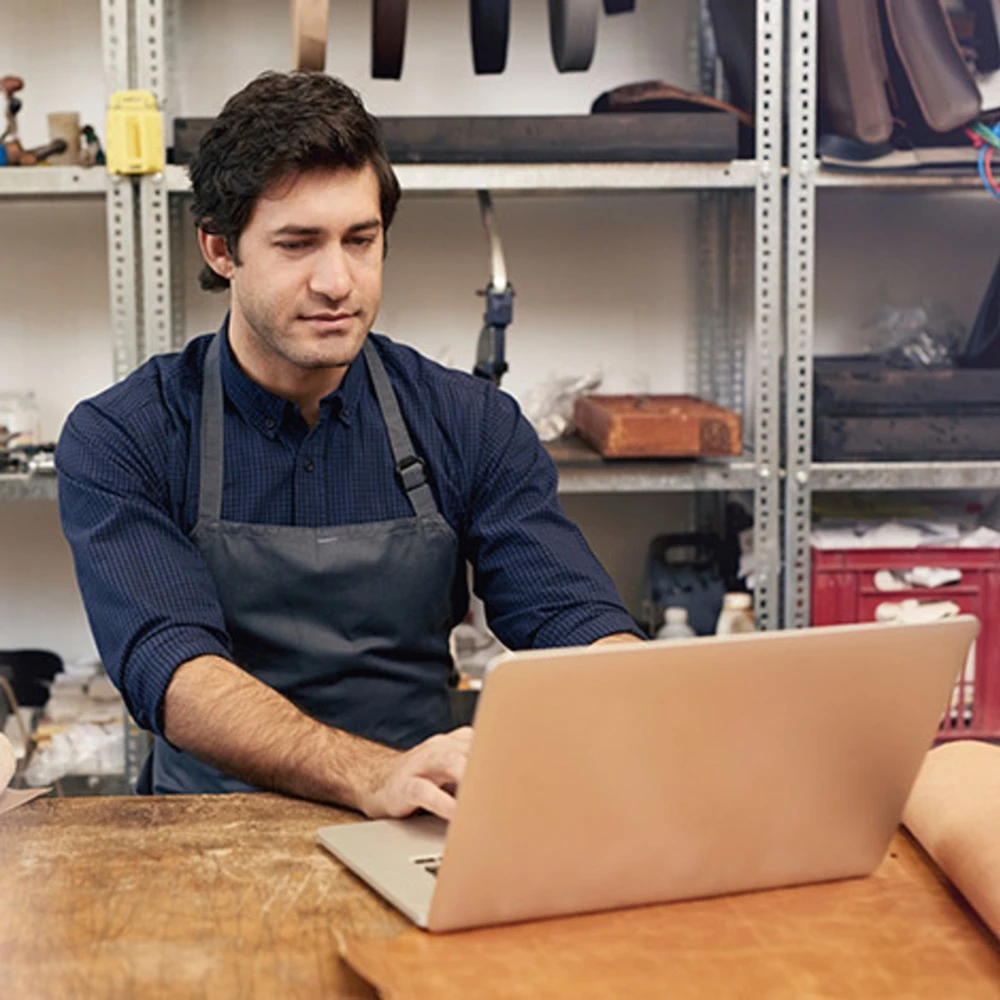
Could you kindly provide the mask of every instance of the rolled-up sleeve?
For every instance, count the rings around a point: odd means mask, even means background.
[[[642,635],[623,606],[615,587],[579,530],[563,512],[557,496],[557,469],[512,397],[490,387],[483,395],[482,430],[476,462],[468,535],[475,590],[484,601],[490,626],[504,644],[512,648],[537,648],[588,644],[617,631]]]
[[[69,417],[61,435],[56,455],[61,523],[74,558],[77,577],[90,625],[105,667],[138,724],[162,735],[162,700],[174,672],[183,662],[203,654],[231,657],[230,645],[214,583],[199,550],[172,518],[166,482],[169,442],[163,428],[145,424],[141,413],[126,428],[91,401],[79,405]]]

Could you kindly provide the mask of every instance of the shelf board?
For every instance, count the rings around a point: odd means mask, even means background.
[[[485,189],[494,192],[520,193],[555,192],[592,192],[612,190],[652,190],[753,189],[757,182],[758,172],[756,160],[738,160],[719,163],[560,163],[534,164],[402,164],[394,168],[404,191],[415,193],[462,193]],[[170,164],[164,173],[168,191],[172,193],[185,193],[191,191],[187,168]]]
[[[108,174],[103,168],[82,168],[43,165],[35,167],[0,167],[0,198],[40,198],[57,197],[102,196],[106,193]]]
[[[817,189],[846,189],[881,191],[966,191],[983,190],[976,169],[946,171],[919,170],[913,171],[857,171],[823,168],[817,163],[814,176]]]
[[[747,458],[728,460],[607,460],[575,437],[548,443],[544,446],[558,467],[559,479],[559,492],[563,494],[618,493],[642,493],[753,490],[756,482],[756,466]]]
[[[1000,461],[950,461],[946,462],[848,462],[814,463],[808,473],[812,491],[865,491],[888,490],[967,489],[1000,489]]]
[[[0,474],[0,502],[28,500],[55,500],[57,496],[57,476],[48,474],[34,475]]]

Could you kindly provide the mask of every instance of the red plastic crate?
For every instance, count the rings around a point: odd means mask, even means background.
[[[957,683],[950,708],[943,718],[938,739],[977,738],[1000,739],[1000,646],[996,640],[1000,624],[1000,549],[921,548],[917,549],[812,550],[812,624],[817,626],[875,621],[876,609],[881,602],[914,599],[921,601],[953,600],[963,612],[975,615],[982,625],[972,659]],[[877,570],[905,571],[921,566],[959,569],[963,580],[953,585],[888,592],[876,591],[873,580]]]

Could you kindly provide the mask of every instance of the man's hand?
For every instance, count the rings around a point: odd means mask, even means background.
[[[463,776],[472,741],[472,729],[467,727],[430,738],[405,753],[324,724],[304,714],[287,699],[228,661],[205,655],[182,664],[174,674],[164,700],[165,736],[176,746],[253,785],[306,798],[349,806],[373,817],[402,817],[422,808],[449,820],[455,809],[454,792]]]
[[[448,733],[434,736],[406,752],[392,754],[383,758],[373,768],[368,789],[359,797],[358,806],[370,818],[398,818],[407,816],[419,809],[424,809],[447,820],[451,820],[456,804],[454,794],[463,776],[472,744],[473,732],[472,727],[462,727]]]

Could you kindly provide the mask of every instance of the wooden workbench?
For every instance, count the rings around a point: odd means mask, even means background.
[[[1000,948],[914,844],[900,833],[880,870],[869,879],[621,912],[604,927],[599,916],[521,926],[502,936],[486,931],[440,937],[405,930],[409,924],[336,863],[314,840],[319,826],[357,818],[338,810],[270,795],[39,800],[0,818],[0,997],[39,998],[307,998],[374,995],[338,958],[341,936],[359,941],[399,939],[376,959],[412,969],[413,995],[559,996],[560,969],[539,952],[538,942],[551,941],[547,954],[581,943],[576,965],[597,962],[609,995],[765,998],[780,995],[764,983],[782,983],[781,997],[1000,997]],[[456,955],[490,968],[491,948],[495,979],[481,976],[473,992],[439,981]],[[436,965],[439,984],[420,991],[417,980],[429,957]],[[623,960],[616,964],[599,944],[613,945],[616,930]],[[646,952],[636,961],[638,920],[645,930]],[[494,980],[505,975],[521,976],[517,992]],[[612,989],[619,971],[623,990]]]

